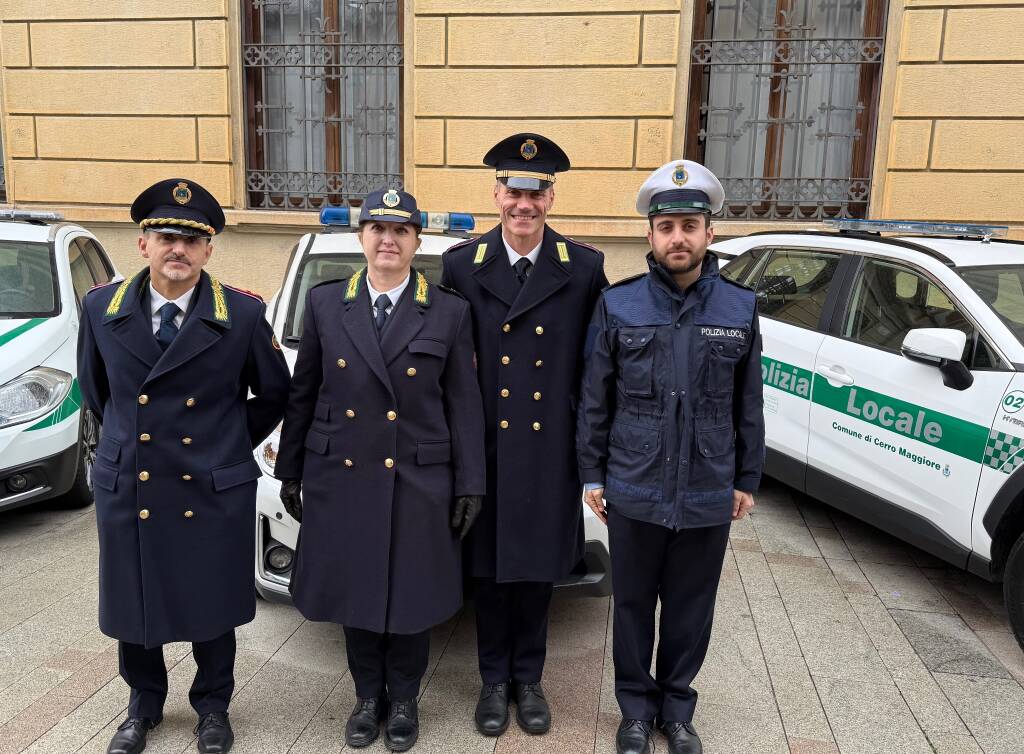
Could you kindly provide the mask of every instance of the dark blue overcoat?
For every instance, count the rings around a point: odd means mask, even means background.
[[[581,488],[575,455],[575,415],[585,336],[590,314],[602,288],[607,284],[600,251],[565,238],[546,226],[538,261],[520,290],[498,227],[479,238],[449,249],[443,256],[443,282],[467,297],[472,307],[479,378],[485,409],[488,495],[483,511],[468,538],[472,576],[495,578],[499,581],[555,581],[566,576],[583,555]]]
[[[85,405],[98,416],[103,425],[93,476],[100,547],[99,618],[101,631],[113,638],[150,647],[177,641],[206,641],[254,618],[253,556],[255,545],[255,492],[260,470],[251,453],[254,446],[267,436],[283,415],[289,380],[288,368],[264,316],[265,306],[257,297],[232,289],[203,272],[178,335],[164,352],[153,334],[148,302],[149,276],[147,268],[129,280],[95,289],[85,297],[79,338],[78,369]]]
[[[275,470],[277,478],[303,480],[303,520],[291,587],[295,604],[307,618],[378,632],[413,634],[443,622],[462,606],[461,544],[450,524],[453,496],[484,494],[483,414],[474,365],[470,309],[462,297],[429,284],[416,270],[378,339],[363,271],[345,281],[322,284],[311,289],[306,304],[302,335]]]

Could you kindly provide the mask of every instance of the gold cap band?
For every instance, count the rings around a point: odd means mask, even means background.
[[[500,179],[517,177],[528,178],[532,178],[555,183],[555,175],[536,172],[516,170],[501,170],[496,172],[496,177]]]
[[[195,221],[177,218],[148,218],[141,221],[140,226],[143,229],[155,226],[179,226],[192,228],[201,230],[212,236],[215,235],[215,231],[211,226]]]
[[[376,208],[369,210],[369,215],[374,216],[384,216],[388,215],[402,217],[407,219],[412,217],[412,213],[407,211],[393,208]]]

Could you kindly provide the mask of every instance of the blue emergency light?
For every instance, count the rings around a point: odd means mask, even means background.
[[[475,220],[472,214],[466,213],[431,212],[421,212],[421,223],[424,230],[433,230],[467,232],[475,229]],[[358,226],[359,211],[348,207],[325,207],[320,214],[320,223],[327,227],[346,227],[353,228]]]
[[[835,219],[824,219],[823,224],[827,227],[834,228],[840,231],[859,231],[875,233],[899,233],[929,236],[956,236],[981,239],[986,242],[993,237],[998,238],[1005,237],[1009,230],[1008,226],[959,223],[906,221],[896,220]]]

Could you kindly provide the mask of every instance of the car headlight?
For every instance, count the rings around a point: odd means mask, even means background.
[[[0,428],[6,427],[30,421],[49,413],[61,403],[70,391],[73,381],[72,374],[46,367],[36,367],[0,386]]]
[[[275,466],[279,447],[282,424],[279,424],[263,442],[257,447],[257,459],[266,474],[273,476]]]

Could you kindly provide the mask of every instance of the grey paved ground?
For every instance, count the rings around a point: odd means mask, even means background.
[[[769,482],[752,519],[735,525],[723,575],[710,656],[696,684],[701,695],[696,721],[708,752],[823,754],[830,752],[1024,752],[1024,656],[1008,630],[999,588],[955,570],[856,521]],[[116,645],[96,630],[96,542],[93,511],[23,510],[0,514],[0,752],[102,752],[126,709],[127,689],[117,675]],[[467,611],[435,631],[430,672],[421,700],[422,737],[417,752],[613,752],[618,713],[612,690],[609,600],[557,600],[552,615],[549,659],[545,683],[555,714],[554,728],[546,737],[528,738],[514,726],[498,741],[477,735],[470,722],[477,689],[473,619]],[[340,752],[343,724],[355,694],[344,664],[343,638],[338,627],[306,622],[290,607],[261,603],[255,622],[239,630],[236,696],[231,709],[239,752]],[[164,724],[151,735],[148,752],[194,752],[193,717],[185,696],[195,668],[187,645],[171,645],[166,653],[172,685]]]

